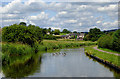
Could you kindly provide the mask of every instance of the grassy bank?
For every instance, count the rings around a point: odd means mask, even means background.
[[[33,48],[32,48],[28,45],[22,44],[18,43],[20,44],[14,43],[5,43],[3,44],[2,45],[2,54],[11,55],[9,56],[16,55],[20,55],[31,54],[29,53],[34,52]]]
[[[17,43],[3,43],[2,46],[2,51],[3,53],[2,54],[9,56],[25,55],[28,54],[36,52],[35,51],[39,52],[40,51],[45,51],[49,50],[58,49],[70,47],[76,47],[83,46],[96,45],[97,43],[96,42],[84,41],[66,41],[60,40],[62,41],[58,40],[60,41],[54,40],[44,40],[40,43],[42,44],[37,44],[33,47],[31,47],[28,45]]]
[[[117,55],[110,54],[96,50],[92,47],[95,47],[95,45],[94,45],[92,46],[85,47],[85,51],[90,54],[95,56],[96,57],[97,57],[105,61],[110,62],[110,63],[115,65],[116,66],[120,67],[120,60],[119,62],[120,56],[115,56]]]
[[[5,64],[9,64],[7,63],[12,64],[14,64],[14,62],[19,62],[19,63],[24,61],[28,61],[26,60],[30,59],[31,56],[35,54],[35,51],[39,52],[40,54],[44,53],[42,52],[45,51],[57,49],[72,47],[87,46],[91,45],[95,45],[96,43],[97,42],[83,41],[66,41],[60,40],[62,41],[58,40],[60,41],[52,40],[43,40],[41,44],[37,44],[33,47],[32,47],[28,45],[17,43],[2,43],[2,63]]]
[[[38,45],[38,51],[45,51],[55,49],[59,49],[71,47],[76,47],[83,46],[96,45],[97,43],[97,42],[83,41],[68,41],[58,40],[60,41],[52,40],[45,40],[41,43],[43,44]]]
[[[120,54],[120,52],[115,51],[105,48],[98,48],[98,49],[109,52]]]

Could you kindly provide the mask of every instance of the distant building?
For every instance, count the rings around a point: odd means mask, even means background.
[[[73,38],[77,40],[83,40],[84,36],[84,33],[70,33],[72,34],[65,35],[61,35],[61,38],[66,39],[72,39]]]
[[[77,37],[78,40],[83,40],[85,34],[84,33],[80,33]]]

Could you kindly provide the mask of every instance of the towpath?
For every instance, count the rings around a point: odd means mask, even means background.
[[[94,48],[94,49],[99,51],[107,53],[117,55],[115,56],[120,56],[120,54],[109,52],[96,48],[98,47],[96,46],[92,48]]]

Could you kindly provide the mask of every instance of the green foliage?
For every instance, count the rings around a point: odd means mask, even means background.
[[[28,45],[18,44],[2,44],[2,53],[8,55],[22,55],[29,54],[35,51]]]
[[[56,37],[52,35],[46,35],[45,34],[44,39],[51,40],[56,40]]]
[[[109,34],[101,36],[98,40],[98,47],[105,48],[112,48],[112,41],[111,43],[112,36]]]
[[[75,33],[77,33],[77,31],[72,32]]]
[[[70,33],[70,31],[66,29],[63,29],[62,33]]]
[[[26,23],[24,22],[20,22],[20,25],[26,26]]]
[[[115,31],[114,33],[112,32],[99,38],[98,43],[98,47],[111,49],[116,51],[120,51],[120,30]]]
[[[113,37],[112,42],[113,48],[115,49],[112,49],[120,52],[120,29],[116,31],[115,30],[115,34],[114,32],[112,36]]]
[[[40,43],[43,37],[42,33],[42,29],[37,26],[31,25],[27,26],[29,27],[22,25],[12,24],[14,25],[12,25],[8,27],[3,27],[2,36],[2,40],[8,42],[19,42],[33,46],[36,42],[39,42]]]
[[[104,32],[99,31],[101,30],[97,28],[92,28],[94,29],[90,29],[88,34],[85,35],[84,40],[87,41],[87,40],[96,41],[100,38],[103,33]]]
[[[59,35],[60,34],[60,30],[59,29],[56,29],[52,32],[56,35]]]

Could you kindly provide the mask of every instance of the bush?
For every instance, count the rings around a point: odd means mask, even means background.
[[[114,33],[113,32],[112,38],[113,36],[112,42],[113,48],[111,49],[118,51],[120,51],[120,29],[118,30]]]
[[[109,35],[103,35],[103,36],[99,38],[98,43],[98,47],[104,48],[108,48],[111,49],[112,47],[112,43],[111,42],[112,36],[108,34]]]
[[[103,35],[103,36],[99,38],[98,43],[98,47],[111,49],[116,51],[120,51],[120,30],[115,31],[114,33],[112,32],[106,35]]]

